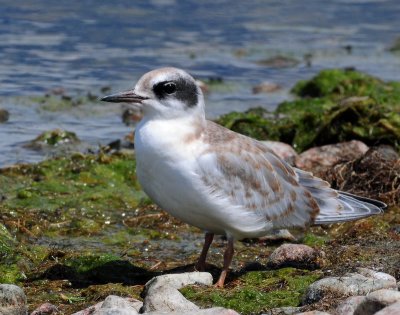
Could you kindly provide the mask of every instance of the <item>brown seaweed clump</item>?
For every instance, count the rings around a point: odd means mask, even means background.
[[[335,189],[341,190],[367,197],[381,200],[392,206],[400,204],[400,158],[398,153],[390,146],[383,145],[378,147],[374,147],[368,150],[361,158],[351,161],[337,164],[332,168],[327,171],[324,177],[330,182]]]

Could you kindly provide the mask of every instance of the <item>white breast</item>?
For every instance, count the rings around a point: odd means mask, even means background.
[[[138,178],[143,189],[154,202],[174,216],[190,224],[206,230],[212,230],[217,233],[225,233],[221,226],[211,220],[209,215],[205,211],[204,198],[199,190],[199,182],[196,173],[196,158],[200,152],[204,150],[204,144],[200,141],[184,142],[187,135],[193,132],[193,122],[188,120],[156,120],[142,121],[138,126],[135,132],[135,148]]]
[[[263,235],[271,228],[267,223],[264,217],[260,217],[254,212],[250,213],[244,210],[240,205],[232,204],[227,197],[212,195],[201,177],[205,175],[199,169],[199,158],[209,146],[200,138],[190,142],[186,140],[190,134],[193,134],[193,121],[188,119],[170,120],[153,120],[143,120],[138,126],[135,132],[135,146],[137,169],[137,175],[143,189],[154,202],[174,216],[192,225],[217,234],[229,234],[238,239],[246,237],[255,237]]]

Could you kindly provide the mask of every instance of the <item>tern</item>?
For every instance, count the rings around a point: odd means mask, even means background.
[[[132,103],[140,106],[143,112],[143,117],[136,128],[134,141],[138,179],[144,191],[155,203],[175,217],[204,231],[206,240],[195,268],[200,271],[205,269],[207,253],[215,235],[226,235],[227,241],[222,271],[215,286],[223,287],[234,253],[234,241],[246,238],[256,238],[266,235],[274,229],[299,227],[305,228],[311,225],[328,224],[358,219],[381,213],[386,205],[379,201],[353,195],[332,189],[327,182],[309,173],[293,167],[285,162],[263,143],[225,128],[205,118],[205,104],[202,92],[194,78],[181,69],[169,67],[153,70],[143,75],[132,90],[103,97],[101,101]]]

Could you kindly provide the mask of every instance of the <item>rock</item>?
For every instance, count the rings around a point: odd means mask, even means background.
[[[56,313],[57,313],[58,310],[56,306],[50,303],[44,303],[34,310],[30,315],[50,315]]]
[[[270,93],[278,91],[282,89],[282,88],[279,84],[272,82],[265,81],[267,82],[263,82],[253,87],[252,90],[253,94],[266,93]]]
[[[54,147],[69,144],[76,144],[80,143],[80,141],[76,134],[72,132],[60,129],[55,129],[53,130],[45,131],[33,140],[25,144],[24,143],[24,147],[37,150],[42,149],[45,147]]]
[[[2,123],[8,121],[9,117],[9,112],[7,110],[3,109],[0,108],[0,123]]]
[[[300,63],[297,59],[290,57],[279,55],[277,55],[272,57],[258,61],[257,64],[274,68],[288,68],[297,66]]]
[[[298,314],[298,312],[300,312],[302,308],[300,307],[282,307],[278,308],[274,308],[269,310],[264,313],[260,314],[263,315],[291,315]]]
[[[186,313],[190,311],[195,311],[200,308],[186,299],[178,290],[183,287],[190,284],[194,284],[211,285],[213,280],[210,273],[202,272],[191,272],[193,273],[173,274],[169,274],[156,277],[147,282],[145,286],[144,293],[145,297],[143,307],[141,311],[146,312],[156,311],[161,312],[182,312]]]
[[[382,276],[382,273],[375,272],[372,270],[368,271],[369,276],[365,276],[366,272],[365,268],[361,269],[362,274],[356,273],[349,273],[341,277],[330,277],[319,280],[313,283],[307,290],[304,300],[305,305],[318,301],[327,294],[333,294],[336,296],[344,296],[365,295],[370,292],[382,289],[397,289],[396,281],[389,275]]]
[[[309,246],[301,244],[283,244],[273,251],[269,258],[268,266],[273,268],[292,267],[303,269],[315,269],[321,267],[323,259],[322,260],[323,255],[322,253],[314,249]]]
[[[331,314],[326,312],[314,310],[315,311],[309,311],[295,314],[298,315],[331,315]]]
[[[332,315],[329,313],[320,311],[314,310],[316,311],[309,311],[295,314],[298,315]]]
[[[198,310],[190,311],[183,311],[171,312],[165,313],[167,312],[158,312],[160,311],[145,313],[147,315],[240,315],[240,314],[233,310],[228,309],[220,307],[214,307],[216,308],[211,308]]]
[[[131,298],[124,298],[117,296],[113,295],[109,295],[103,302],[100,302],[95,305],[90,307],[86,309],[73,314],[74,315],[134,315],[139,314],[139,310],[140,310],[143,304],[141,301]]]
[[[380,272],[375,271],[367,268],[357,268],[357,273],[358,273],[366,277],[367,277],[380,280],[386,280],[390,281],[394,283],[396,282],[396,279],[392,276],[386,273]]]
[[[365,296],[353,296],[351,297],[350,297],[345,300],[340,304],[338,306],[336,309],[336,314],[343,315],[353,315],[355,310],[358,306],[365,298]]]
[[[296,241],[296,240],[295,236],[292,235],[289,230],[285,229],[280,229],[278,230],[274,230],[272,231],[268,234],[264,236],[259,238],[259,241],[264,242],[272,242],[287,241],[292,242]]]
[[[103,301],[100,302],[85,309],[78,312],[71,314],[74,315],[91,315],[96,314],[96,313],[101,307],[103,303]]]
[[[26,303],[27,303],[26,297],[22,289],[16,285],[10,284],[0,284],[0,315],[27,315],[27,307]]]
[[[370,315],[374,314],[378,311],[390,305],[400,301],[400,292],[392,290],[385,289],[381,289],[368,294],[355,310],[354,315]]]
[[[396,302],[396,303],[389,305],[391,306],[385,307],[385,308],[381,310],[374,314],[377,315],[396,315],[400,314],[400,302]]]
[[[287,162],[293,165],[293,164],[295,160],[298,155],[296,151],[293,148],[293,147],[288,144],[282,142],[276,141],[260,141],[269,147],[274,153]]]
[[[122,120],[125,125],[130,126],[134,126],[142,119],[143,115],[141,108],[135,106],[133,107],[129,107],[124,109],[122,115]]]
[[[353,160],[359,158],[365,154],[368,150],[368,146],[361,141],[353,140],[354,141],[345,142],[317,147],[312,148],[303,152],[295,158],[295,166],[302,169],[315,172],[324,168],[328,168],[333,166],[340,162],[345,162]]]

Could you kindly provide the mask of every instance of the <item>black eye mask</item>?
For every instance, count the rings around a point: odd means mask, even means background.
[[[153,86],[153,90],[158,99],[163,99],[167,97],[174,97],[184,103],[189,107],[193,107],[197,105],[198,101],[198,93],[197,88],[195,83],[190,80],[186,80],[182,78],[176,80],[159,82]]]

